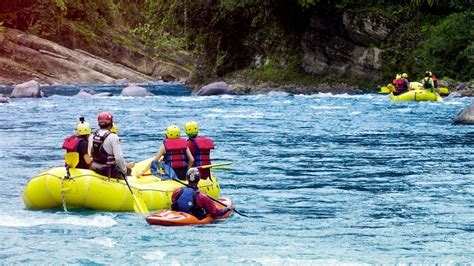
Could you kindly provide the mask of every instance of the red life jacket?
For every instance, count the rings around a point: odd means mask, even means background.
[[[67,152],[76,152],[80,142],[80,138],[78,136],[74,135],[73,135],[66,138],[65,139],[62,146],[63,149],[66,149]]]
[[[188,147],[189,147],[191,152],[193,155],[195,160],[194,165],[196,166],[209,165],[211,164],[210,151],[210,150],[215,148],[212,140],[208,138],[204,137],[198,137],[194,138],[189,138],[187,142]]]
[[[165,139],[164,141],[165,151],[166,151],[165,158],[165,163],[173,168],[183,168],[188,166],[187,159],[188,159],[186,155],[187,144],[186,140],[181,138],[176,138],[178,139]]]
[[[433,83],[435,88],[438,88],[438,80],[436,76],[432,76],[431,79],[432,77]]]
[[[395,87],[397,90],[398,91],[402,91],[404,87],[404,80],[402,79],[394,79],[392,82],[392,83]]]

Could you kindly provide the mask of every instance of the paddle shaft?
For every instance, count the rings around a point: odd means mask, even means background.
[[[137,197],[134,193],[130,185],[129,184],[128,180],[126,176],[127,175],[123,175],[124,181],[125,179],[126,184],[130,191],[135,202],[135,203],[138,207],[141,213],[147,213],[149,212],[147,208],[144,204],[140,204],[140,203]]]

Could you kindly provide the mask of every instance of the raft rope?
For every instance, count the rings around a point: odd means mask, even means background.
[[[65,212],[68,212],[66,204],[66,202],[64,188],[64,179],[66,178],[62,178],[61,186],[61,190],[62,202],[63,208]]]

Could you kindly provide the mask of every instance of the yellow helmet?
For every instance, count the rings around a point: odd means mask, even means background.
[[[118,127],[116,123],[112,123],[112,129],[111,127],[110,132],[117,134],[118,134]]]
[[[432,72],[430,71],[429,70],[429,75],[430,77],[433,76]]]
[[[402,76],[402,78],[408,78],[408,74],[407,73],[403,73]]]
[[[400,79],[401,77],[401,75],[400,74],[396,74],[396,79]]]
[[[79,136],[92,134],[91,133],[91,127],[89,123],[84,121],[80,121],[76,126],[77,135]]]
[[[167,127],[165,134],[167,138],[171,139],[175,139],[179,138],[181,133],[179,127],[175,125],[171,125]]]
[[[198,134],[199,130],[199,126],[197,122],[193,121],[188,121],[190,122],[186,122],[184,126],[186,134],[190,137],[196,137]]]

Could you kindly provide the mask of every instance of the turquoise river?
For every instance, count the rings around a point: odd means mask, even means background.
[[[44,88],[49,97],[40,99],[11,99],[9,103],[0,105],[0,264],[37,264],[192,265],[304,265],[353,264],[469,264],[474,263],[474,127],[452,125],[452,118],[463,108],[472,102],[471,98],[448,98],[443,102],[391,102],[386,95],[334,95],[330,94],[296,95],[273,93],[259,95],[193,96],[185,88],[172,84],[148,85],[155,96],[141,98],[119,97],[121,88],[110,86],[88,86],[100,91],[112,92],[114,97],[85,99],[72,96],[80,89],[76,86],[57,86]],[[175,122],[182,128],[185,122],[193,120],[200,124],[200,133],[213,139],[217,147],[212,156],[215,162],[233,162],[232,171],[215,171],[221,186],[221,194],[234,199],[238,210],[252,217],[247,218],[234,214],[223,222],[200,226],[166,227],[148,225],[141,214],[85,210],[65,212],[61,209],[35,211],[26,209],[21,196],[26,182],[41,171],[63,164],[62,140],[72,132],[79,116],[83,116],[95,127],[97,114],[102,111],[110,111],[118,124],[126,160],[139,161],[154,155],[162,141],[165,127]]]

